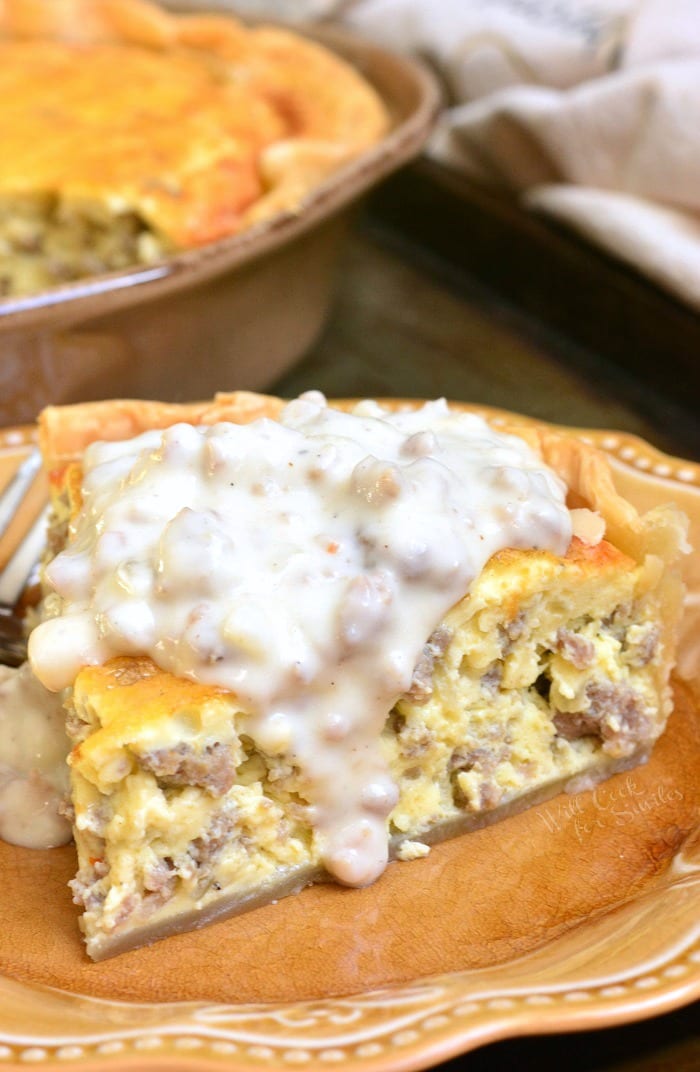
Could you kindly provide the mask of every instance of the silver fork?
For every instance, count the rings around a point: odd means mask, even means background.
[[[34,577],[45,542],[48,505],[39,514],[28,529],[0,574],[0,663],[13,666],[19,665],[26,658],[26,638],[20,599]],[[33,448],[22,461],[0,497],[0,545],[19,507],[39,474],[41,467],[41,458],[38,448]]]

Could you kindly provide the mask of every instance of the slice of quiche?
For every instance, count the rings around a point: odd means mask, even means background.
[[[495,430],[480,418],[445,404],[330,406],[316,392],[285,406],[276,398],[238,393],[191,407],[120,401],[47,409],[40,420],[42,446],[52,480],[54,512],[46,577],[45,620],[30,637],[30,656],[37,676],[50,688],[67,690],[72,809],[79,868],[72,886],[90,956],[96,960],[280,897],[324,877],[359,886],[377,879],[389,855],[408,860],[427,853],[430,842],[491,823],[564,790],[579,790],[646,759],[670,712],[669,682],[681,605],[680,561],[686,522],[671,505],[641,516],[616,493],[605,458],[573,436],[515,419]]]

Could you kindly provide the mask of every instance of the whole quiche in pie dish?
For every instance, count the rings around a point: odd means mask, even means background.
[[[229,15],[175,14],[144,0],[56,0],[43,4],[22,0],[0,2],[0,88],[4,102],[0,125],[0,298],[36,293],[72,280],[157,261],[172,253],[195,248],[235,234],[278,213],[298,210],[306,195],[334,171],[379,141],[390,126],[387,109],[374,88],[346,61],[319,44],[285,29],[266,25],[247,27]]]

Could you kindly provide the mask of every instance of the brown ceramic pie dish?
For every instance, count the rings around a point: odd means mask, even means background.
[[[298,208],[277,214],[236,234],[143,266],[92,276],[32,295],[0,299],[0,424],[31,420],[44,404],[113,396],[156,397],[172,400],[200,397],[226,387],[259,388],[269,384],[307,348],[319,330],[331,298],[334,268],[352,208],[368,189],[420,151],[437,108],[438,92],[431,76],[418,64],[389,54],[337,29],[314,29],[313,37],[356,68],[378,93],[390,116],[389,130],[380,141],[331,174],[307,194]]]

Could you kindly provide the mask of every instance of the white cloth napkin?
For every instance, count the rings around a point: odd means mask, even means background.
[[[273,18],[284,22],[295,23],[318,19],[331,15],[340,9],[343,0],[217,0],[216,9],[229,9],[235,15],[245,18]],[[168,6],[176,10],[184,10],[201,9],[208,13],[214,6],[210,0],[168,0]]]
[[[429,147],[429,153],[473,178],[509,189],[532,209],[559,220],[632,265],[689,304],[700,310],[700,0],[344,0],[336,8],[349,25],[389,46],[422,54],[441,72],[450,99]]]
[[[700,0],[226,0],[234,12],[296,20],[336,16],[360,32],[395,49],[422,54],[442,75],[448,102],[427,151],[476,180],[511,190],[528,208],[558,220],[642,272],[696,309],[700,309]]]

